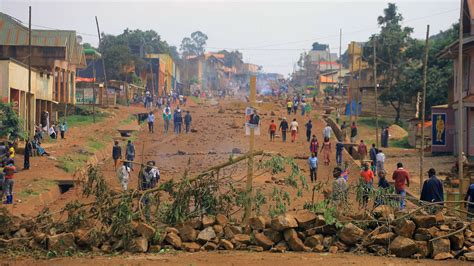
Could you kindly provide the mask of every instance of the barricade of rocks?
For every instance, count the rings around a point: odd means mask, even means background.
[[[72,232],[51,230],[47,233],[34,231],[32,221],[23,221],[18,218],[12,219],[7,226],[0,229],[0,250],[24,248],[53,251],[60,255],[67,251],[85,250],[105,253],[125,251],[136,253],[157,252],[163,249],[185,250],[189,252],[223,250],[240,250],[282,252],[290,251],[303,252],[325,252],[336,253],[343,252],[366,253],[383,256],[388,255],[409,258],[422,258],[445,259],[460,258],[474,261],[474,223],[467,222],[451,216],[446,216],[440,213],[435,215],[417,215],[396,220],[393,210],[387,206],[379,206],[371,213],[372,217],[367,221],[362,222],[354,220],[339,227],[333,224],[327,224],[323,215],[304,210],[291,214],[280,215],[272,219],[261,216],[251,217],[246,225],[232,223],[225,215],[207,216],[193,219],[181,224],[157,229],[143,222],[132,222],[134,235],[127,241],[111,237],[105,232],[92,228],[78,229]]]

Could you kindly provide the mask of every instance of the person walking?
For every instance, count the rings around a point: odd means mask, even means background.
[[[344,120],[340,128],[342,133],[342,140],[344,143],[347,139],[347,126],[345,121]]]
[[[376,167],[377,171],[385,171],[384,167],[385,159],[385,155],[381,149],[379,149],[377,154],[376,157]]]
[[[319,144],[319,143],[316,137],[316,135],[313,135],[310,143],[310,152],[311,154],[315,154],[316,158],[318,154]]]
[[[290,115],[291,115],[292,110],[293,106],[293,101],[290,99],[288,99],[287,106],[287,114]]]
[[[387,126],[382,128],[381,142],[381,146],[385,148],[388,147],[389,133],[389,127]]]
[[[370,149],[369,154],[370,159],[375,167],[376,167],[376,161],[377,149],[374,143],[373,143]]]
[[[305,125],[306,129],[306,133],[307,141],[309,142],[311,140],[312,128],[313,127],[312,122],[310,119]]]
[[[112,156],[114,161],[114,168],[116,171],[117,167],[117,164],[119,159],[122,159],[122,150],[120,146],[118,141],[115,141],[114,144],[112,152]]]
[[[333,183],[332,190],[331,198],[336,202],[338,206],[345,203],[347,201],[347,197],[348,187],[346,179],[343,177],[341,168],[336,166],[333,170],[333,176],[335,179]]]
[[[429,202],[430,203],[439,202],[442,207],[444,200],[444,191],[442,182],[436,177],[436,172],[434,168],[429,168],[428,173],[429,179],[425,180],[423,184],[421,193],[420,198],[421,201]],[[437,212],[438,208],[435,208],[435,212]]]
[[[384,190],[386,191],[389,187],[390,189],[390,185],[386,179],[386,172],[384,171],[379,171],[378,174],[378,189],[380,190]],[[377,196],[375,200],[375,207],[386,204],[385,203],[385,199],[383,195],[378,193],[377,192]]]
[[[295,115],[297,114],[299,102],[298,99],[295,99],[293,105],[293,110]]]
[[[12,204],[13,202],[13,196],[14,174],[16,170],[15,166],[13,165],[7,165],[3,168],[4,174],[3,193],[6,193],[6,200],[3,204]]]
[[[285,142],[286,142],[286,134],[288,130],[289,126],[287,121],[285,117],[283,117],[282,121],[281,121],[279,126],[279,130],[281,130],[282,136],[282,141]]]
[[[365,144],[363,140],[361,140],[359,145],[358,148],[358,152],[361,163],[362,164],[366,157],[368,152],[367,150],[367,146]]]
[[[48,130],[48,133],[51,139],[56,139],[57,137],[56,130],[55,132],[55,127],[54,122]]]
[[[147,119],[148,123],[149,133],[154,133],[154,125],[155,117],[153,113],[154,112],[149,112]]]
[[[60,126],[60,133],[61,139],[65,139],[65,134],[67,130],[67,126],[65,120]]]
[[[123,191],[127,191],[128,189],[128,185],[130,181],[130,173],[132,169],[128,166],[127,162],[124,162],[117,172],[117,174],[121,187]]]
[[[336,113],[336,124],[339,124],[340,118],[341,116],[339,108],[337,108]]]
[[[303,101],[301,103],[301,115],[304,116],[305,115],[306,107],[306,103],[307,102]]]
[[[466,194],[464,198],[464,201],[466,201],[465,207],[467,208],[468,213],[467,218],[472,221],[474,220],[474,183],[471,183],[468,188]]]
[[[184,116],[185,128],[185,132],[188,133],[189,133],[192,120],[192,118],[189,111],[187,111],[185,117]]]
[[[367,163],[363,163],[363,169],[360,174],[361,179],[360,180],[363,192],[362,194],[361,205],[362,208],[366,208],[368,203],[370,193],[372,192],[374,179],[374,174]]]
[[[323,154],[324,165],[328,166],[330,164],[331,146],[330,140],[328,138],[324,138],[324,140],[323,144],[321,148],[322,156]]]
[[[340,141],[338,140],[336,144],[336,164],[339,166],[341,166],[342,162],[342,153],[344,148],[344,144]]]
[[[30,167],[30,156],[31,156],[33,151],[33,147],[31,142],[29,138],[28,137],[25,143],[24,154],[24,170],[28,170]]]
[[[353,122],[351,126],[351,132],[350,136],[351,140],[351,143],[355,143],[356,138],[358,134],[358,130],[355,122]]]
[[[168,104],[164,109],[163,111],[164,129],[164,133],[167,133],[169,129],[169,126],[171,118],[171,110]]]
[[[403,164],[401,162],[397,163],[397,168],[393,173],[392,178],[395,182],[395,190],[398,195],[400,195],[400,209],[405,209],[406,205],[405,198],[406,200],[406,185],[408,188],[410,184],[409,179],[409,175],[407,171],[403,168]]]
[[[134,161],[135,153],[135,147],[131,140],[128,140],[128,142],[126,148],[125,156],[127,161],[127,166],[130,168],[132,168],[132,162]]]
[[[317,174],[318,160],[315,154],[313,153],[312,153],[308,160],[308,164],[310,169],[310,179],[313,184],[317,179]]]
[[[181,132],[182,120],[183,120],[180,107],[178,106],[176,110],[174,112],[174,121],[173,119],[174,125],[174,130],[176,134],[180,134]]]
[[[271,122],[269,126],[269,130],[270,140],[271,141],[273,142],[275,138],[275,135],[277,127],[274,121],[275,120],[271,120]]]
[[[325,128],[323,130],[323,139],[327,138],[329,139],[331,138],[332,128],[328,125],[330,124],[326,124]]]
[[[298,130],[298,124],[296,120],[296,118],[294,119],[293,120],[290,125],[291,134],[291,138],[292,142],[295,142]]]

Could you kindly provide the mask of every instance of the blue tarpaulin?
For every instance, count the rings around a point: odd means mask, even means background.
[[[345,114],[346,116],[355,115],[360,115],[361,111],[361,107],[362,107],[360,103],[358,105],[357,101],[353,101],[351,102],[346,104],[346,109]],[[350,108],[351,107],[353,108]]]

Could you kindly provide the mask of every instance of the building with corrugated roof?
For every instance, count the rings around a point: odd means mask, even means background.
[[[78,37],[75,31],[63,30],[41,30],[33,29],[31,33],[31,65],[41,73],[49,74],[53,80],[52,93],[51,91],[52,99],[55,103],[75,104],[75,81],[77,69],[84,68],[86,63],[85,57],[82,45],[78,41]],[[22,63],[27,64],[30,56],[29,49],[29,30],[18,20],[6,14],[0,12],[0,57],[14,59]],[[1,87],[2,91],[8,91],[8,96],[7,101],[11,102],[11,90],[15,96],[17,92],[21,95],[20,91],[24,91],[24,88],[15,88]],[[37,99],[32,94],[32,110],[36,110]],[[33,123],[37,123],[34,118],[36,114],[31,114],[31,119],[27,120]],[[55,115],[51,114],[53,120],[55,120]],[[27,79],[27,76],[17,78],[22,78]]]

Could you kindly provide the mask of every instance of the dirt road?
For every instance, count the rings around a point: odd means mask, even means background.
[[[428,265],[471,265],[467,262],[453,261],[416,260],[387,257],[380,257],[365,255],[357,255],[345,253],[332,254],[326,253],[297,253],[289,252],[282,254],[281,253],[232,251],[233,252],[220,251],[216,252],[208,252],[188,253],[180,252],[167,254],[153,255],[122,256],[108,257],[99,256],[72,258],[65,258],[53,259],[45,261],[22,260],[12,261],[1,261],[10,265],[27,265],[48,266],[93,265],[122,265],[126,266],[163,265],[171,266],[186,265],[191,265],[195,266],[204,265],[208,266],[215,265],[219,265],[280,266],[296,265],[300,266],[321,265],[404,265],[415,265],[419,266]]]

